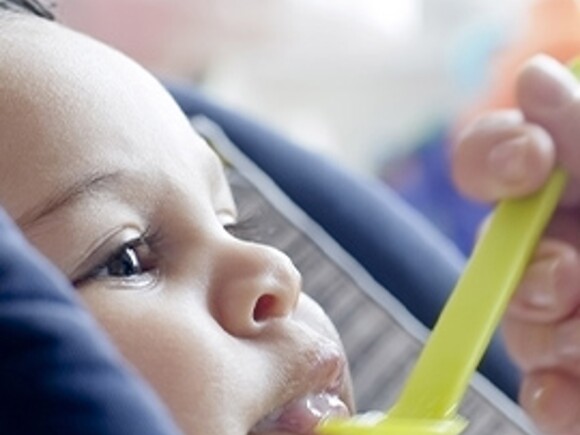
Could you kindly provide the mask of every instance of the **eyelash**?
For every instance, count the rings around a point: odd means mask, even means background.
[[[148,228],[142,235],[123,244],[111,253],[107,255],[105,259],[96,266],[89,272],[82,277],[74,281],[73,285],[78,287],[94,280],[105,279],[112,279],[124,281],[134,280],[145,274],[152,274],[158,267],[159,259],[157,254],[158,250],[156,247],[159,242],[159,235],[157,232],[151,233]],[[130,252],[128,260],[134,263],[128,267],[135,267],[138,271],[125,275],[121,275],[122,271],[117,275],[112,270],[114,260],[121,260],[121,267],[128,266],[123,261],[122,256]]]
[[[236,222],[224,225],[224,229],[232,236],[243,240],[252,241],[258,241],[259,237],[258,227],[256,224],[256,219],[258,216],[259,212],[255,210],[250,210],[246,209],[241,211]]]
[[[107,254],[104,260],[100,262],[87,273],[73,282],[74,287],[80,287],[94,280],[105,279],[125,281],[134,280],[145,274],[152,274],[159,267],[159,246],[161,242],[160,232],[156,231],[152,232],[148,227],[141,235],[122,244],[111,253]],[[237,221],[230,224],[224,225],[224,229],[230,234],[235,237],[244,240],[259,241],[260,235],[254,222],[259,215],[259,211],[247,209],[240,213]],[[136,272],[123,276],[112,273],[107,273],[107,269],[111,268],[111,263],[115,260],[119,260],[130,251],[129,261],[135,261],[137,270]],[[146,249],[144,253],[139,250]]]

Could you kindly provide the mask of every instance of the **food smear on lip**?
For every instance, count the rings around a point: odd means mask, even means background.
[[[348,418],[350,415],[349,409],[336,393],[324,392],[312,393],[295,400],[276,410],[267,416],[256,425],[251,432],[253,434],[259,434],[275,432],[287,432],[299,435],[309,435],[314,433],[315,427],[325,420],[329,418],[337,419]]]

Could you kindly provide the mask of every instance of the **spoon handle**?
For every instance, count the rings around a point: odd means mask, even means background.
[[[488,227],[481,236],[467,265],[441,315],[426,345],[397,402],[387,415],[394,418],[440,419],[454,417],[472,375],[480,361],[503,314],[511,296],[520,281],[538,241],[557,204],[566,181],[566,174],[557,168],[542,189],[527,197],[503,201],[496,207]]]

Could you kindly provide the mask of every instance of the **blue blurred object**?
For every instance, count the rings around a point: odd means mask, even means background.
[[[488,205],[471,201],[459,194],[452,181],[449,156],[447,152],[449,141],[448,130],[444,127],[439,127],[434,129],[418,147],[414,153],[397,160],[390,161],[381,169],[381,177],[408,202],[418,210],[435,226],[451,239],[465,255],[469,255],[473,247],[478,227],[490,210]]]
[[[0,434],[110,435],[129,434],[152,435],[176,435],[181,433],[175,426],[169,414],[150,388],[128,368],[119,354],[78,300],[73,288],[60,273],[31,247],[0,208]]]

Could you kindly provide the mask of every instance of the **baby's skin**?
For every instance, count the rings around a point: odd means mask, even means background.
[[[346,358],[336,331],[322,309],[302,292],[300,275],[288,257],[276,249],[236,237],[237,211],[219,159],[196,133],[173,100],[153,76],[121,54],[89,38],[40,18],[5,13],[0,19],[0,203],[31,243],[60,269],[129,363],[151,384],[185,434],[242,435],[310,434],[323,417],[349,416],[354,409]]]

